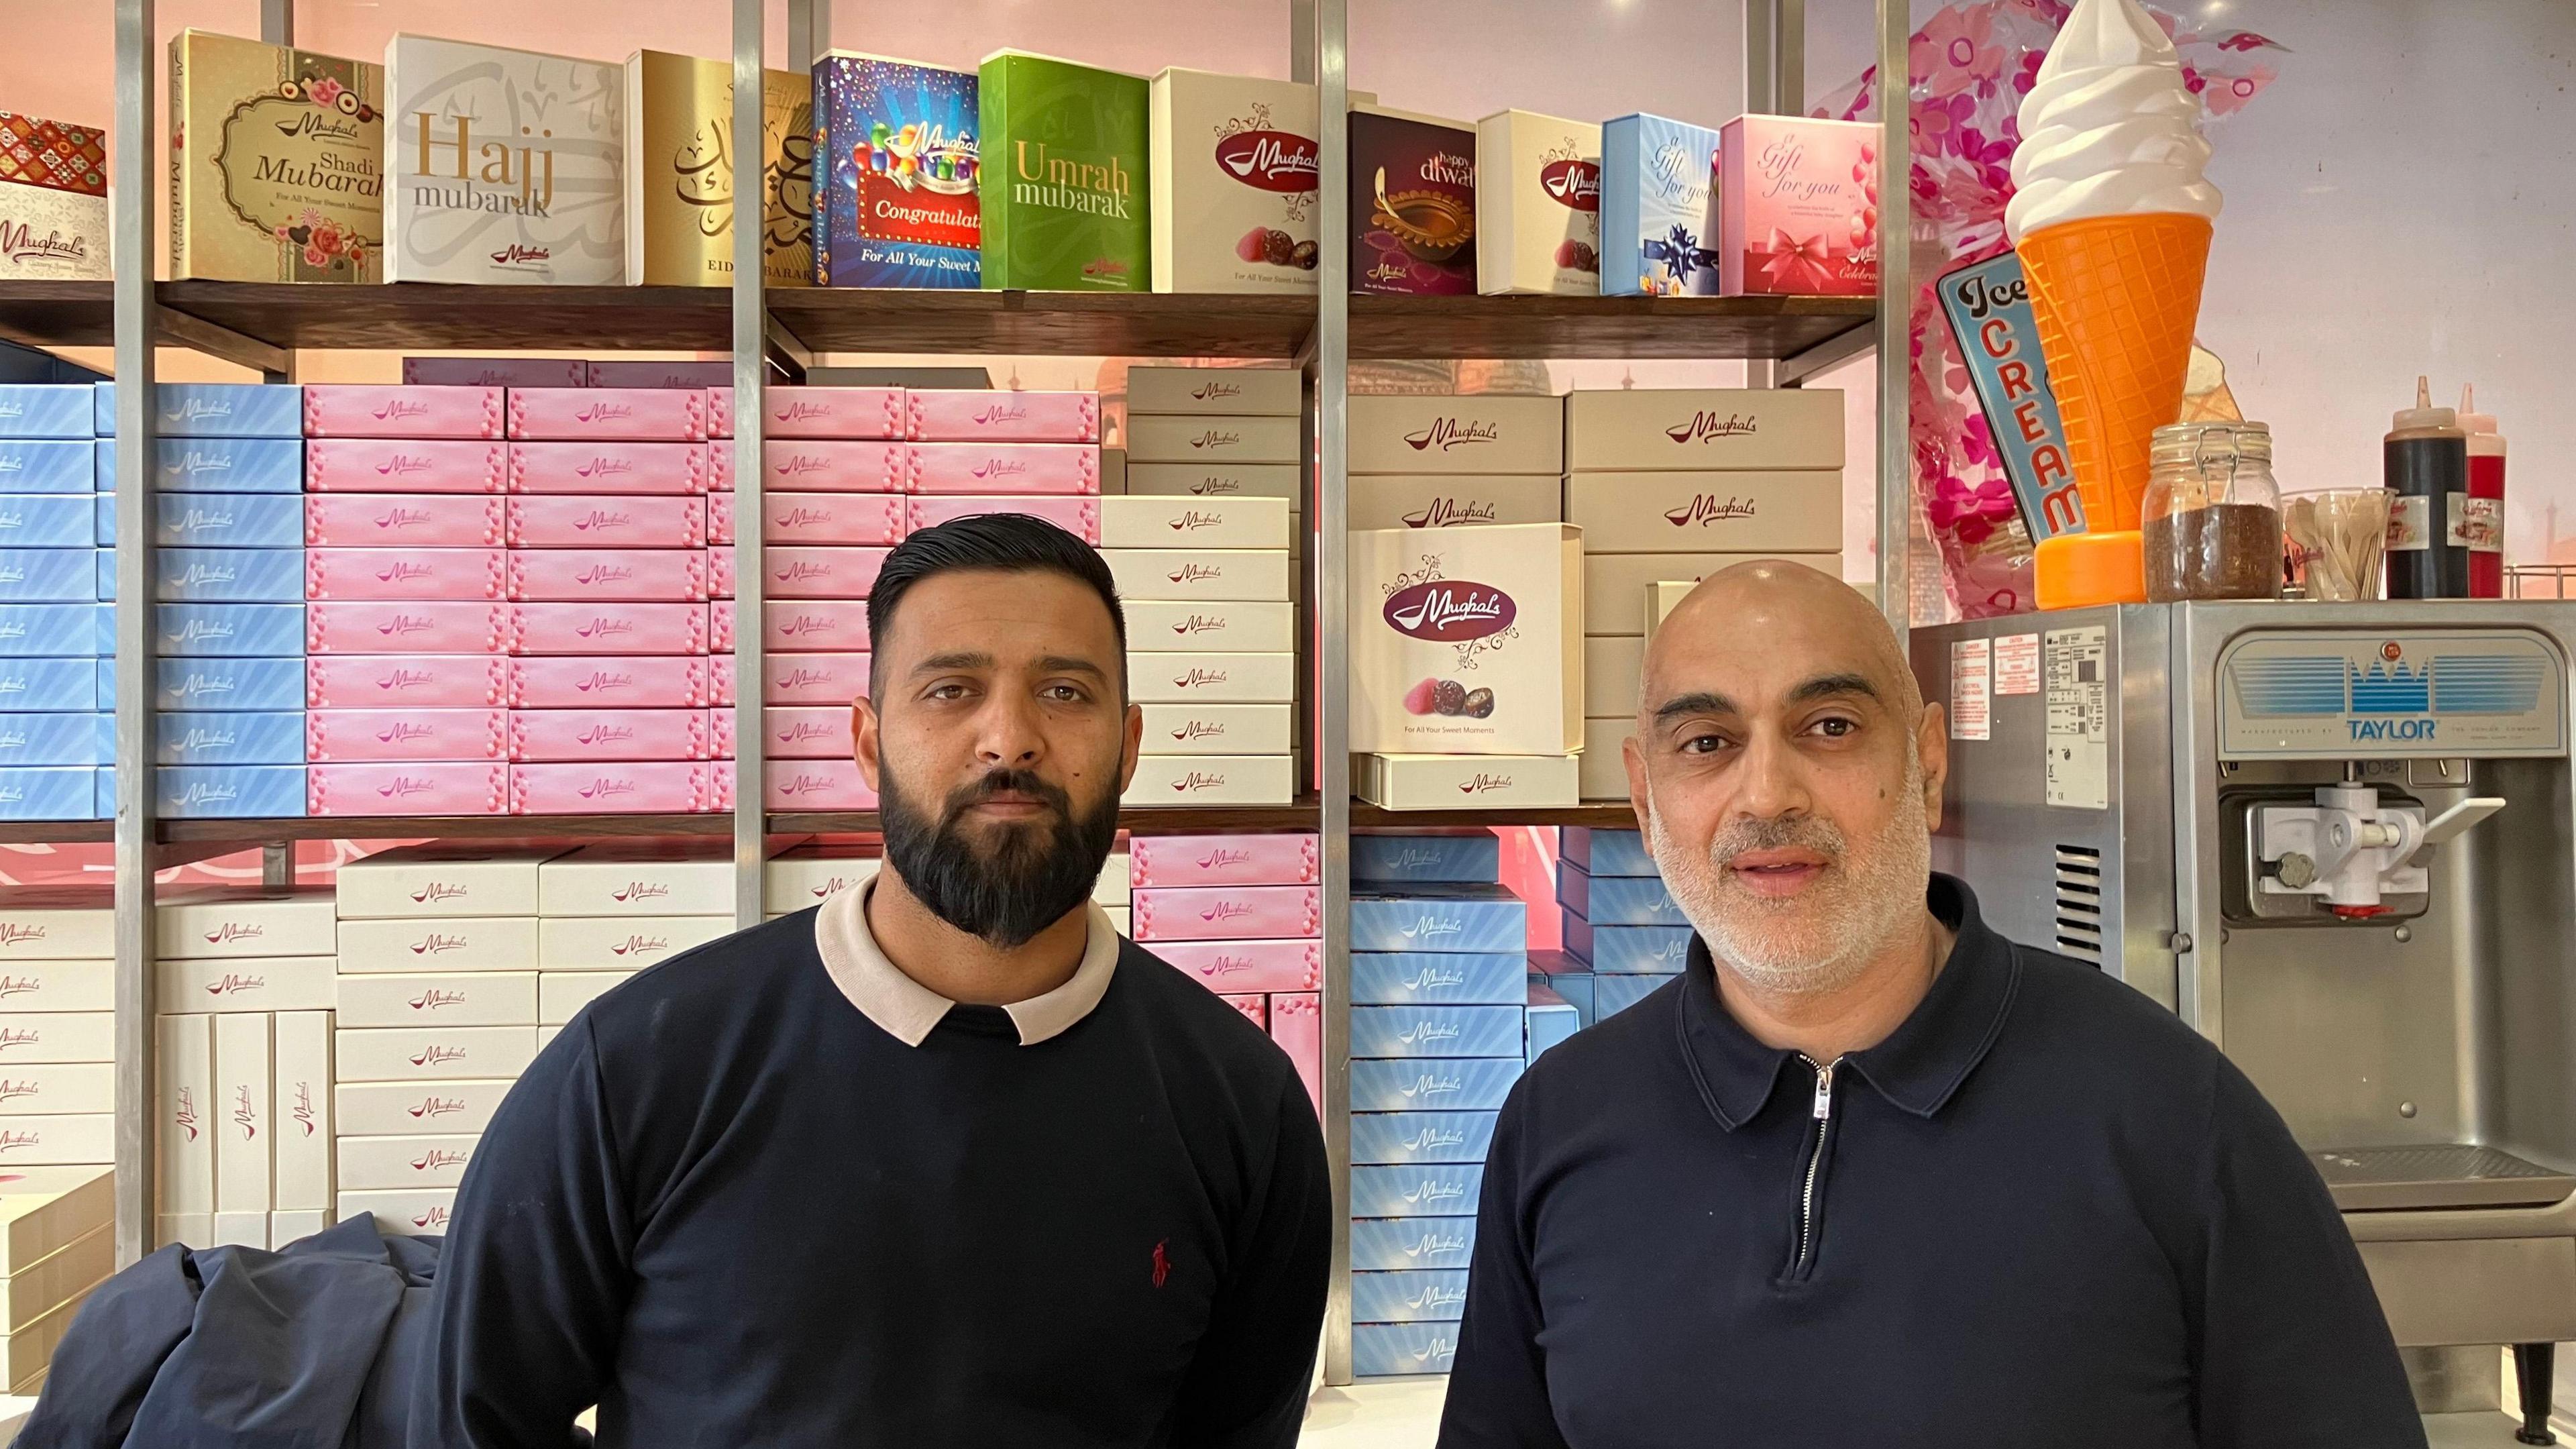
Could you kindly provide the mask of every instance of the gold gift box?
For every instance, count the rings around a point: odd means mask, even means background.
[[[638,284],[723,286],[731,284],[734,187],[731,66],[726,62],[638,50],[625,65],[628,110],[627,281]],[[811,285],[812,100],[810,76],[767,69],[763,86],[763,277],[766,287]]]
[[[225,281],[380,282],[383,229],[383,72],[377,65],[190,29],[171,40],[172,276]]]

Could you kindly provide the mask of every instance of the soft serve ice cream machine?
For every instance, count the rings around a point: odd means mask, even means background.
[[[1992,923],[2008,935],[2097,965],[2162,1003],[2221,1046],[2277,1107],[2322,1173],[2358,1242],[2401,1346],[2515,1345],[2527,1436],[2545,1433],[2550,1343],[2576,1339],[2576,800],[2570,775],[2570,657],[2576,657],[2576,604],[2243,604],[2115,605],[1915,630],[1910,650],[1927,698],[1949,706],[1952,763],[1934,864],[1969,881]]]

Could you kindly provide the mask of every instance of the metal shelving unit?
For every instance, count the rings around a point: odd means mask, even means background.
[[[1289,361],[1306,379],[1314,537],[1302,583],[1311,630],[1304,642],[1316,793],[1287,806],[1128,811],[1129,830],[1317,829],[1323,837],[1325,928],[1324,1126],[1333,1165],[1336,1253],[1324,1356],[1328,1382],[1352,1377],[1348,1256],[1348,838],[1353,829],[1492,824],[1627,824],[1624,806],[1490,812],[1386,812],[1350,800],[1347,746],[1347,376],[1351,361],[1399,358],[1745,358],[1755,385],[1790,385],[1876,349],[1878,388],[1879,599],[1900,632],[1906,623],[1908,194],[1901,183],[1882,188],[1881,293],[1871,299],[1403,298],[1349,295],[1346,248],[1322,248],[1317,299],[798,289],[763,295],[757,228],[736,227],[732,288],[337,287],[153,281],[149,265],[129,265],[110,283],[0,282],[0,337],[42,347],[114,344],[118,388],[116,645],[118,794],[114,821],[0,826],[0,841],[115,841],[118,1259],[129,1263],[153,1247],[153,868],[227,850],[265,847],[272,879],[288,871],[293,839],[433,836],[585,838],[731,834],[738,870],[737,919],[761,919],[761,862],[782,837],[874,830],[873,812],[767,812],[758,758],[737,759],[732,815],[156,821],[151,784],[152,378],[155,346],[186,346],[288,381],[297,350],[342,348],[731,350],[737,391],[737,509],[758,516],[760,388],[774,375],[796,381],[819,354],[868,351],[1265,358]],[[115,0],[114,255],[155,258],[153,204],[161,194],[155,0]],[[1321,89],[1320,235],[1347,234],[1348,0],[1288,0],[1290,74]],[[1803,110],[1805,0],[1743,0],[1748,111]],[[731,0],[736,135],[759,134],[764,0]],[[749,628],[736,639],[738,737],[760,733],[761,633]],[[829,49],[830,0],[787,0],[790,66]],[[1909,21],[1904,0],[1876,0],[1879,75],[1905,74]],[[738,612],[756,619],[761,600],[760,529],[737,530]],[[1881,118],[1883,174],[1901,177],[1911,168],[1903,106]],[[263,40],[293,42],[293,0],[261,0]]]

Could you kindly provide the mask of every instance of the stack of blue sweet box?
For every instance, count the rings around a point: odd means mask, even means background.
[[[1683,971],[1693,930],[1667,892],[1638,832],[1571,828],[1562,830],[1557,895],[1562,911],[1564,952],[1534,960],[1533,1001],[1542,991],[1569,1004],[1586,1027],[1636,1003]]]
[[[290,385],[162,383],[157,389],[159,440],[155,476],[156,811],[170,818],[302,816],[306,813],[306,774],[302,388]],[[113,434],[114,384],[95,386],[95,421],[102,440]],[[110,443],[100,442],[98,479],[103,490],[114,486]],[[98,597],[113,599],[112,574],[101,572]],[[113,530],[113,510],[102,500],[101,528]]]
[[[1365,1377],[1447,1372],[1465,1297],[1482,1170],[1498,1110],[1526,1064],[1527,907],[1500,883],[1499,840],[1490,831],[1352,837],[1351,1168],[1354,1372]]]
[[[104,813],[98,779],[113,757],[113,704],[101,694],[112,648],[111,612],[96,584],[109,559],[99,546],[94,471],[94,414],[89,383],[0,386],[0,820],[86,820]]]

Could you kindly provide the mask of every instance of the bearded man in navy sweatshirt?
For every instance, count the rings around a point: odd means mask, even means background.
[[[467,1170],[440,1274],[436,1357],[413,1409],[415,1439],[447,1449],[552,1449],[594,1402],[603,1446],[995,1446],[1286,1449],[1297,1440],[1323,1310],[1331,1212],[1319,1122],[1291,1061],[1225,1001],[1120,937],[1090,899],[1139,750],[1142,714],[1125,699],[1124,624],[1106,564],[1072,535],[1028,517],[994,514],[926,529],[892,550],[870,598],[871,694],[854,705],[857,760],[880,794],[886,858],[872,885],[646,970],[587,1007],[541,1055],[501,1108]]]

